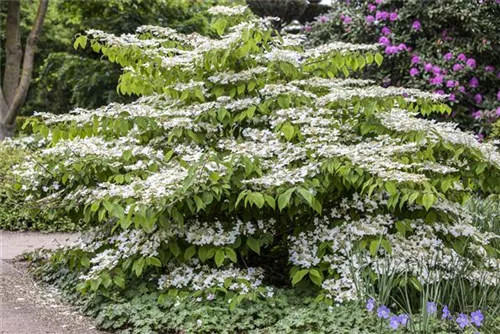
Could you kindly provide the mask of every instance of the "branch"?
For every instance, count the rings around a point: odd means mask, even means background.
[[[27,39],[26,44],[22,70],[21,79],[16,91],[12,104],[10,106],[9,111],[5,120],[5,124],[14,124],[17,115],[26,97],[29,87],[32,75],[34,59],[37,44],[46,14],[49,0],[40,0],[36,17],[31,31]]]
[[[11,104],[13,100],[19,83],[21,66],[22,52],[20,24],[20,0],[14,0],[8,2],[6,32],[6,39],[5,48],[6,58],[3,82],[3,86],[4,98],[7,105]],[[5,115],[7,111],[3,109],[4,115]]]

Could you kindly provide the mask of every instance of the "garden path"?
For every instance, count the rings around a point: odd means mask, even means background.
[[[90,320],[82,316],[74,309],[62,301],[55,289],[35,283],[21,263],[12,261],[14,257],[20,255],[25,251],[33,250],[40,247],[51,248],[61,244],[67,244],[76,238],[76,234],[61,234],[21,233],[0,231],[0,334],[92,334],[105,333],[95,329]]]

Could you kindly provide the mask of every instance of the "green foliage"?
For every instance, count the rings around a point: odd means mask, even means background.
[[[26,197],[21,193],[16,191],[20,185],[15,179],[14,169],[17,164],[27,159],[31,154],[29,150],[8,145],[0,145],[0,229],[11,230],[34,230],[51,232],[58,231],[71,231],[76,230],[78,225],[67,217],[60,217],[56,216],[52,213],[41,210],[37,207],[33,207],[25,202]]]

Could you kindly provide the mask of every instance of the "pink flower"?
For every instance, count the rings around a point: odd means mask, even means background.
[[[421,25],[420,21],[416,20],[414,21],[413,21],[412,25],[412,29],[416,30],[418,30],[416,31],[421,30]]]
[[[406,44],[402,43],[400,43],[397,47],[398,51],[408,50],[407,49],[407,48]]]
[[[413,64],[417,64],[420,63],[421,60],[419,56],[417,55],[413,55],[411,59],[411,63]]]
[[[483,100],[483,98],[481,94],[477,93],[474,97],[474,100],[476,104],[481,104],[481,103]]]
[[[449,101],[453,101],[452,102],[456,101],[456,97],[455,94],[451,93],[453,94],[449,94],[449,98],[448,96]]]
[[[479,81],[477,77],[472,77],[474,78],[471,78],[469,82],[469,86],[473,88],[477,88],[479,85]]]
[[[496,116],[500,116],[500,108],[499,106],[496,110]]]
[[[455,86],[456,85],[455,81],[451,80],[449,80],[446,82],[446,86],[449,88],[451,88]]]
[[[374,5],[370,3],[369,2],[368,7],[369,12],[373,12],[375,11],[377,7]]]
[[[424,70],[427,72],[431,71],[433,69],[433,65],[430,63],[425,63],[424,66]]]
[[[312,29],[313,28],[309,25],[306,25],[304,28],[304,29],[306,32],[310,32]]]
[[[472,58],[468,59],[466,62],[467,66],[472,67],[470,68],[475,68],[476,66],[476,60]]]
[[[493,72],[495,70],[494,66],[490,65],[486,66],[485,66],[484,70],[487,72]]]
[[[379,38],[378,43],[382,45],[389,46],[391,43],[391,41],[386,37],[383,36]]]
[[[436,75],[441,73],[441,68],[440,68],[437,66],[433,66],[432,71],[435,75],[436,73]]]
[[[460,86],[458,89],[459,92],[464,93],[466,92],[466,90],[464,86]]]
[[[436,90],[435,93],[439,95],[443,95],[446,93],[444,91],[440,89],[441,90]]]
[[[396,21],[398,18],[398,14],[395,12],[391,12],[389,16],[389,20],[392,21]]]
[[[394,46],[389,46],[391,45],[387,46],[386,45],[385,52],[388,56],[389,55],[398,53],[398,47]]]
[[[380,4],[384,1],[382,0],[375,0],[375,3],[379,5]]]
[[[409,75],[413,77],[419,74],[419,70],[417,68],[413,67],[414,68],[411,68],[409,72],[411,74]]]
[[[462,53],[458,55],[457,58],[459,61],[466,61],[467,59],[467,57]]]
[[[457,72],[463,70],[464,66],[460,64],[456,63],[457,64],[454,64],[452,68],[453,70],[453,71]]]
[[[375,21],[375,17],[373,15],[369,15],[365,17],[365,19],[368,24],[371,24]]]
[[[390,28],[386,27],[384,27],[381,29],[381,33],[384,35],[386,35],[386,36],[391,34],[391,32]]]
[[[450,52],[448,53],[447,53],[442,57],[447,61],[448,61],[452,59],[453,58],[453,54]]]

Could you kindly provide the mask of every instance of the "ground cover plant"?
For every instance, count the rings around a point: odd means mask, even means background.
[[[131,104],[113,104],[94,110],[78,109],[67,115],[40,114],[25,125],[49,143],[37,152],[37,164],[19,163],[13,172],[31,201],[55,214],[85,222],[91,229],[75,246],[61,249],[40,262],[39,271],[45,279],[82,294],[80,298],[107,326],[130,331],[227,332],[268,332],[271,326],[291,332],[324,332],[336,325],[338,333],[352,331],[356,318],[324,326],[332,318],[308,316],[300,325],[292,310],[319,309],[343,313],[354,305],[366,321],[359,330],[373,330],[373,321],[381,333],[393,329],[412,332],[469,332],[497,326],[499,252],[492,243],[499,235],[475,226],[474,216],[460,205],[474,193],[499,193],[500,152],[491,144],[478,142],[472,134],[459,131],[454,124],[425,120],[417,116],[451,112],[443,96],[412,89],[379,87],[369,80],[357,79],[368,66],[380,66],[383,60],[376,45],[335,42],[308,49],[303,47],[303,36],[281,36],[272,30],[272,19],[257,19],[244,7],[211,7],[213,38],[194,34],[186,35],[169,28],[143,26],[134,34],[116,36],[92,29],[75,40],[75,47],[90,47],[124,68],[118,91],[142,96]],[[197,305],[208,313],[229,316],[262,307],[267,312],[282,298],[289,314],[282,325],[266,313],[267,320],[250,324],[234,319],[221,328],[194,316],[191,305]],[[165,324],[158,315],[169,311],[174,320]],[[311,307],[294,306],[298,298]]]
[[[371,73],[370,77],[388,85],[411,87],[448,95],[447,104],[453,108],[453,113],[445,118],[460,123],[461,128],[475,131],[481,138],[491,132],[493,122],[497,120],[500,114],[500,69],[494,60],[500,58],[500,30],[496,22],[500,14],[500,1],[452,0],[424,1],[411,0],[407,1],[396,0],[367,1],[338,1],[330,14],[318,17],[315,23],[307,27],[310,42],[315,45],[335,40],[339,40],[356,43],[378,43],[383,47],[386,60],[381,70]]]

